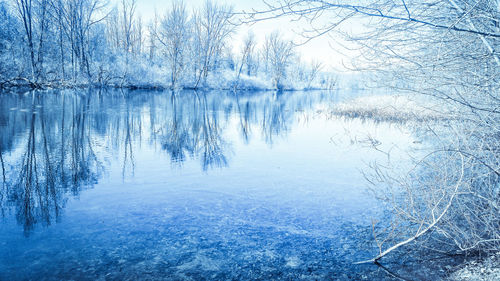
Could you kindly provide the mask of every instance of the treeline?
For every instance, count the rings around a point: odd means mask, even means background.
[[[209,0],[201,7],[190,12],[182,1],[174,1],[163,15],[156,15],[151,19],[144,20],[136,12],[137,5],[136,0],[123,0],[115,6],[110,6],[105,0],[9,0],[0,2],[0,87],[25,85],[33,87],[55,87],[94,86],[184,88],[282,89],[331,88],[335,83],[334,77],[321,71],[323,66],[320,62],[302,63],[291,41],[285,40],[277,31],[267,35],[265,41],[259,45],[252,33],[247,35],[240,50],[234,50],[231,40],[238,27],[238,21],[231,6],[217,4]]]

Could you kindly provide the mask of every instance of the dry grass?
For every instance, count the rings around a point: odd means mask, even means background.
[[[420,97],[413,97],[406,95],[381,95],[379,96],[374,96],[360,97],[346,102],[335,104],[331,113],[335,115],[352,118],[372,119],[376,121],[402,122],[415,121],[424,121],[450,119],[449,114],[442,112],[442,107],[435,104],[429,100],[425,100]],[[435,110],[435,108],[440,108],[440,111]]]

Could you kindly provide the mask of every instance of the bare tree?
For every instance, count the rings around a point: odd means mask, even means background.
[[[145,37],[143,31],[143,24],[142,17],[139,15],[136,20],[136,24],[134,25],[133,34],[133,38],[132,53],[136,55],[140,55],[143,51],[143,45]]]
[[[29,56],[30,60],[29,59],[31,70],[31,76],[32,80],[36,80],[38,78],[37,75],[35,55],[35,45],[34,40],[35,42],[34,35],[35,31],[34,30],[34,13],[33,9],[34,9],[33,5],[32,0],[16,0],[16,4],[17,10],[21,19],[23,23],[24,30],[26,43],[28,47]]]
[[[198,51],[198,57],[195,61],[196,65],[195,72],[195,89],[199,86],[201,82],[206,82],[206,79],[210,71],[216,67],[216,62],[222,51],[225,41],[233,33],[235,26],[230,21],[233,16],[232,7],[226,6],[221,6],[209,0],[207,0],[204,5],[201,11],[195,11],[193,16],[194,24],[194,29],[193,48]]]
[[[19,76],[19,71],[15,61],[11,60],[19,53],[19,40],[22,35],[17,27],[19,26],[19,22],[16,16],[11,13],[7,3],[3,1],[0,1],[0,86],[14,76]]]
[[[119,49],[121,49],[121,35],[119,21],[118,9],[115,7],[113,8],[112,8],[108,15],[106,19],[106,37],[110,46],[111,49],[116,52]]]
[[[71,50],[70,55],[73,80],[76,80],[79,73],[84,74],[89,81],[92,78],[91,67],[92,58],[90,42],[90,38],[92,34],[92,27],[104,20],[108,16],[103,11],[107,3],[101,0],[75,0],[71,1],[67,0],[58,2],[60,12],[64,18],[64,22],[62,26]]]
[[[39,28],[38,46],[37,51],[38,49],[37,56],[37,68],[38,72],[37,76],[44,76],[44,51],[47,29],[48,31],[49,20],[48,16],[49,2],[48,0],[40,0],[37,2],[39,7],[38,6],[37,20]],[[40,77],[43,79],[45,77]]]
[[[309,73],[308,78],[307,88],[310,89],[313,82],[317,77],[321,70],[323,66],[321,62],[319,61],[312,61],[310,65],[310,69]]]
[[[123,48],[126,54],[130,53],[132,50],[133,40],[132,36],[134,24],[134,16],[136,8],[136,0],[121,0],[121,26],[123,37]]]
[[[241,60],[237,75],[236,82],[234,87],[237,88],[239,83],[239,81],[243,68],[243,67],[246,63],[247,67],[248,74],[250,74],[251,62],[254,51],[256,45],[255,36],[253,33],[249,32],[244,40],[243,44],[243,48],[241,52]]]
[[[185,58],[188,46],[190,30],[189,22],[185,4],[182,2],[173,2],[170,10],[160,23],[159,30],[152,30],[155,31],[154,35],[159,43],[162,45],[170,72],[170,76],[171,88],[175,88],[185,68],[186,58]]]
[[[272,77],[273,81],[273,86],[277,89],[283,89],[283,79],[286,78],[286,70],[288,66],[293,55],[293,51],[294,47],[291,41],[287,41],[283,39],[277,31],[275,31],[266,37],[264,48],[270,69],[270,73]]]
[[[56,22],[56,29],[58,34],[57,43],[59,48],[58,53],[59,51],[60,76],[60,80],[63,81],[65,77],[66,70],[65,65],[66,60],[65,57],[65,12],[62,0],[58,0],[56,1],[52,1],[50,2],[53,14],[52,16],[54,21]]]
[[[148,29],[149,37],[148,36],[149,42],[148,48],[149,50],[149,58],[150,62],[153,62],[156,56],[157,48],[157,40],[155,34],[158,34],[158,29],[159,21],[157,13],[155,13],[153,20],[149,24],[147,28]]]

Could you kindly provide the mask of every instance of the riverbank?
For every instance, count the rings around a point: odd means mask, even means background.
[[[242,74],[238,76],[232,71],[223,71],[208,76],[206,81],[200,82],[186,78],[178,81],[173,88],[171,83],[165,79],[165,75],[151,71],[144,71],[142,75],[138,74],[126,76],[104,77],[97,78],[94,82],[87,79],[65,80],[34,81],[24,77],[14,77],[0,81],[0,89],[71,89],[103,87],[129,89],[158,90],[227,90],[250,91],[277,91],[275,90],[288,91],[321,90],[334,90],[337,86],[334,77],[330,74],[325,73],[313,80],[295,79],[289,79],[285,80],[277,87],[270,78],[262,75],[255,76]]]

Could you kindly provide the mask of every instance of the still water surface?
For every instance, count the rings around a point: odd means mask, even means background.
[[[384,279],[388,276],[374,265],[351,265],[374,254],[373,245],[363,242],[370,239],[371,219],[385,212],[378,201],[372,198],[360,172],[368,163],[387,157],[363,144],[367,137],[378,139],[383,147],[411,148],[414,142],[410,133],[392,125],[335,118],[327,114],[331,104],[354,97],[349,93],[314,92],[274,93],[178,92],[72,90],[68,91],[0,95],[0,147],[2,167],[2,184],[0,188],[0,280],[47,279],[95,280],[100,279],[215,279],[219,280],[280,279]]]

